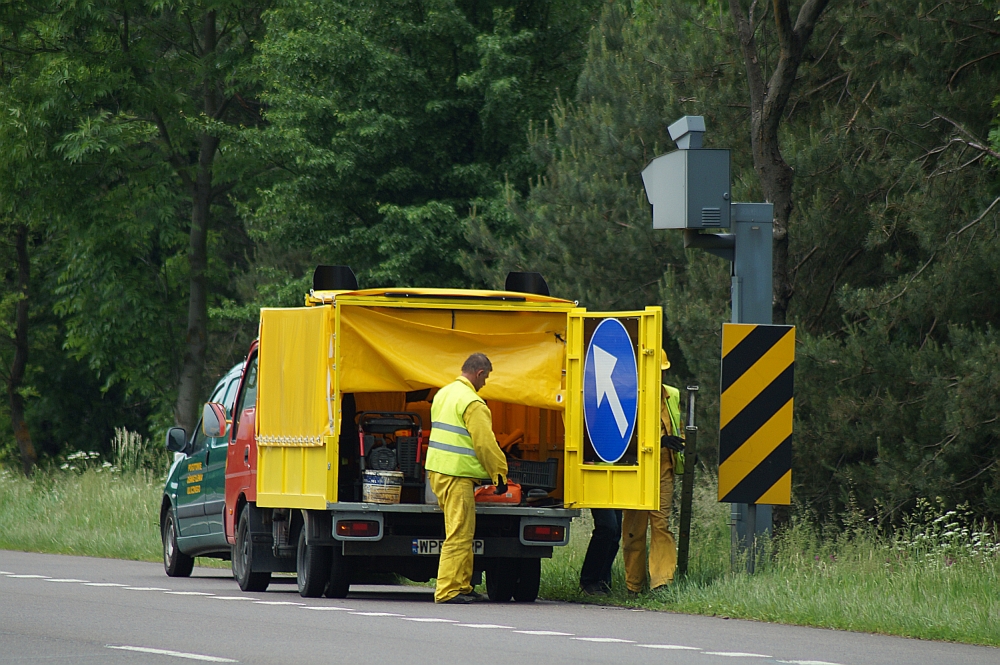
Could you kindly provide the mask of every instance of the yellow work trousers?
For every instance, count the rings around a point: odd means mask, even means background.
[[[649,549],[649,567],[650,587],[654,589],[672,582],[676,566],[677,556],[675,539],[669,528],[674,486],[674,476],[671,451],[663,447],[661,451],[660,496],[660,511],[623,511],[622,531],[623,535],[623,554],[627,589],[636,593],[641,591],[646,580],[647,554],[647,525],[651,530],[651,539]]]
[[[428,471],[427,478],[432,490],[437,497],[444,515],[446,537],[440,555],[435,592],[435,603],[445,602],[458,595],[472,592],[471,578],[473,573],[475,518],[474,479],[459,477]]]

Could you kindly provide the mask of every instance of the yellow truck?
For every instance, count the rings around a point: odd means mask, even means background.
[[[442,513],[425,485],[423,468],[434,391],[454,380],[470,353],[485,352],[494,368],[481,394],[492,411],[496,438],[509,457],[511,479],[521,484],[520,502],[477,502],[474,582],[485,576],[487,592],[493,601],[533,601],[538,594],[541,560],[569,541],[570,522],[585,508],[657,509],[659,500],[659,411],[662,316],[658,306],[627,312],[589,312],[572,301],[551,297],[544,282],[536,273],[511,273],[505,291],[410,288],[358,289],[354,274],[345,267],[319,266],[303,308],[262,308],[258,338],[246,361],[239,396],[228,433],[224,529],[233,549],[233,572],[243,590],[265,590],[273,572],[295,572],[303,596],[345,597],[351,584],[396,574],[418,582],[434,578],[444,530]],[[226,413],[223,406],[207,404],[206,427]],[[384,481],[395,485],[386,500]]]

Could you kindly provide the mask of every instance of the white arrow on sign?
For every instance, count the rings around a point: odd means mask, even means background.
[[[617,357],[607,352],[595,344],[594,349],[595,374],[597,393],[597,406],[600,407],[606,395],[621,436],[624,437],[628,427],[628,422],[612,379],[612,373],[618,361]]]

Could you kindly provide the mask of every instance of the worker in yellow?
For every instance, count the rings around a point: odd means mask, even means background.
[[[497,443],[492,427],[492,415],[483,398],[478,395],[492,370],[491,361],[482,353],[473,353],[464,363],[459,378],[439,390],[433,399],[431,411],[432,422],[425,465],[427,480],[443,511],[446,537],[441,549],[435,593],[435,603],[467,603],[482,600],[482,596],[474,592],[471,583],[474,556],[475,510],[474,487],[481,481],[495,482],[498,494],[505,492],[508,467],[505,456]]]
[[[646,580],[647,556],[647,524],[651,529],[651,540],[649,548],[649,574],[650,588],[655,591],[672,582],[677,562],[676,542],[669,525],[674,487],[674,453],[684,448],[681,437],[680,390],[661,383],[660,509],[656,511],[642,511],[624,510],[622,523],[624,564],[627,590],[633,594],[640,593]],[[661,356],[661,371],[666,371],[671,366],[664,350]]]

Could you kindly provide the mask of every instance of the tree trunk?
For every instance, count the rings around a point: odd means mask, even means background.
[[[199,402],[202,398],[202,380],[207,350],[207,282],[206,278],[207,256],[207,242],[209,221],[211,173],[203,174],[200,166],[192,199],[192,217],[189,241],[189,304],[184,356],[178,386],[178,395],[175,416],[178,426],[183,427],[188,434],[193,432],[198,420]],[[208,192],[204,189],[204,182],[207,178],[209,182]]]
[[[202,134],[199,141],[198,161],[194,178],[187,181],[192,201],[192,213],[189,243],[189,306],[185,349],[178,387],[178,395],[175,410],[175,420],[188,434],[192,433],[198,422],[200,401],[203,397],[203,378],[208,342],[207,328],[208,324],[207,243],[213,195],[213,162],[220,143],[218,137]],[[217,81],[209,78],[203,82],[203,102],[205,114],[212,119],[219,114],[222,95]],[[216,45],[216,13],[212,11],[206,14],[202,46],[206,58],[213,58]]]
[[[785,324],[792,291],[788,260],[789,222],[793,206],[792,196],[794,173],[781,154],[778,130],[805,50],[820,15],[830,0],[807,0],[801,5],[794,27],[791,22],[787,0],[772,0],[775,26],[780,48],[778,59],[770,79],[765,81],[762,66],[762,57],[758,49],[755,36],[757,29],[753,12],[757,4],[755,0],[748,15],[743,12],[740,0],[729,0],[730,13],[735,23],[744,59],[750,96],[752,152],[754,163],[766,200],[774,204],[773,247],[773,324]]]
[[[29,345],[28,341],[29,311],[28,293],[30,277],[30,261],[28,251],[28,229],[26,225],[20,224],[15,227],[16,256],[18,271],[17,290],[21,296],[16,306],[15,317],[14,356],[7,384],[13,432],[19,448],[23,471],[26,476],[30,476],[38,460],[24,416],[24,400],[19,391],[23,380],[28,361]]]

